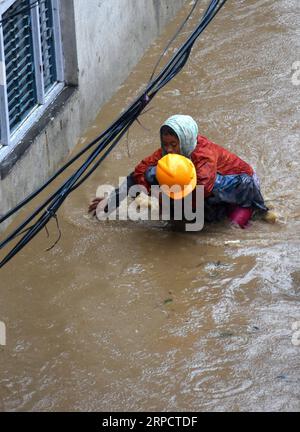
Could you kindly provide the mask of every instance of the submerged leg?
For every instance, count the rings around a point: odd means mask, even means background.
[[[228,216],[231,222],[239,226],[243,229],[247,227],[251,218],[253,213],[253,209],[249,208],[245,208],[236,206],[231,206],[229,211],[228,212]]]

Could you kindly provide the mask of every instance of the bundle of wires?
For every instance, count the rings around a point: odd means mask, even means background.
[[[38,195],[64,171],[78,159],[91,149],[93,149],[79,169],[77,170],[28,217],[5,239],[0,244],[0,248],[3,248],[18,236],[24,234],[21,238],[0,263],[0,268],[4,266],[10,260],[31,240],[47,225],[51,218],[55,218],[58,210],[68,195],[80,186],[99,166],[115,147],[144,109],[157,93],[161,89],[181,71],[188,59],[194,43],[224,5],[227,0],[211,0],[199,23],[185,42],[167,64],[154,78],[152,76],[147,86],[131,105],[123,112],[117,120],[113,123],[102,133],[69,161],[60,169],[42,186],[5,215],[0,218],[0,224],[19,210]],[[27,227],[34,219],[35,221],[31,226]],[[199,0],[197,0],[192,10],[194,9]]]

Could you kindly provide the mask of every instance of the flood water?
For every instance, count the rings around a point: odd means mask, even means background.
[[[5,322],[7,330],[7,345],[0,348],[0,411],[60,410],[145,411],[300,411],[300,338],[296,335],[300,326],[300,228],[299,87],[292,84],[292,64],[300,59],[300,5],[298,0],[231,0],[199,40],[185,69],[151,103],[152,109],[141,117],[143,128],[137,123],[96,173],[67,200],[59,214],[62,239],[49,253],[44,251],[58,238],[55,223],[49,224],[50,240],[44,231],[1,271],[0,320]],[[126,176],[142,158],[159,147],[159,127],[166,118],[176,113],[189,114],[198,122],[200,133],[231,150],[254,166],[260,178],[264,196],[279,215],[279,222],[274,225],[256,220],[248,230],[236,230],[226,223],[208,225],[199,233],[184,233],[168,230],[159,222],[100,222],[87,216],[87,207],[99,184],[110,183],[117,185],[119,176]],[[162,49],[191,7],[188,3],[160,39],[156,40],[119,91],[97,116],[93,124],[80,140],[77,150],[97,136],[133,99],[135,93],[143,88]],[[183,42],[199,16],[199,10],[179,39]]]

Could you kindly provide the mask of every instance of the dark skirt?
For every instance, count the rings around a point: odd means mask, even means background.
[[[246,174],[232,175],[223,176],[218,174],[216,180],[211,196],[205,199],[204,207],[205,209],[205,220],[208,222],[219,221],[225,218],[234,207],[250,208],[255,212],[259,212],[263,213],[268,211],[261,193],[258,179],[256,175],[250,176]]]

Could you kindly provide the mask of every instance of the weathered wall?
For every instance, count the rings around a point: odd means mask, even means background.
[[[168,19],[176,14],[178,7],[185,2],[181,0],[95,0],[90,1],[82,0],[77,0],[76,4],[75,17],[77,32],[78,64],[80,72],[78,79],[81,89],[81,121],[84,123],[93,116],[96,110],[112,95],[113,91],[117,88],[140,58],[155,36],[160,33]]]
[[[98,110],[111,96],[128,75],[155,37],[159,35],[165,25],[176,13],[186,0],[62,0],[61,5],[61,19],[66,83],[72,86],[76,86],[76,90],[64,92],[44,118],[25,139],[26,149],[25,154],[20,145],[20,156],[8,173],[3,174],[0,186],[0,214],[4,214],[45,181],[65,159]]]

